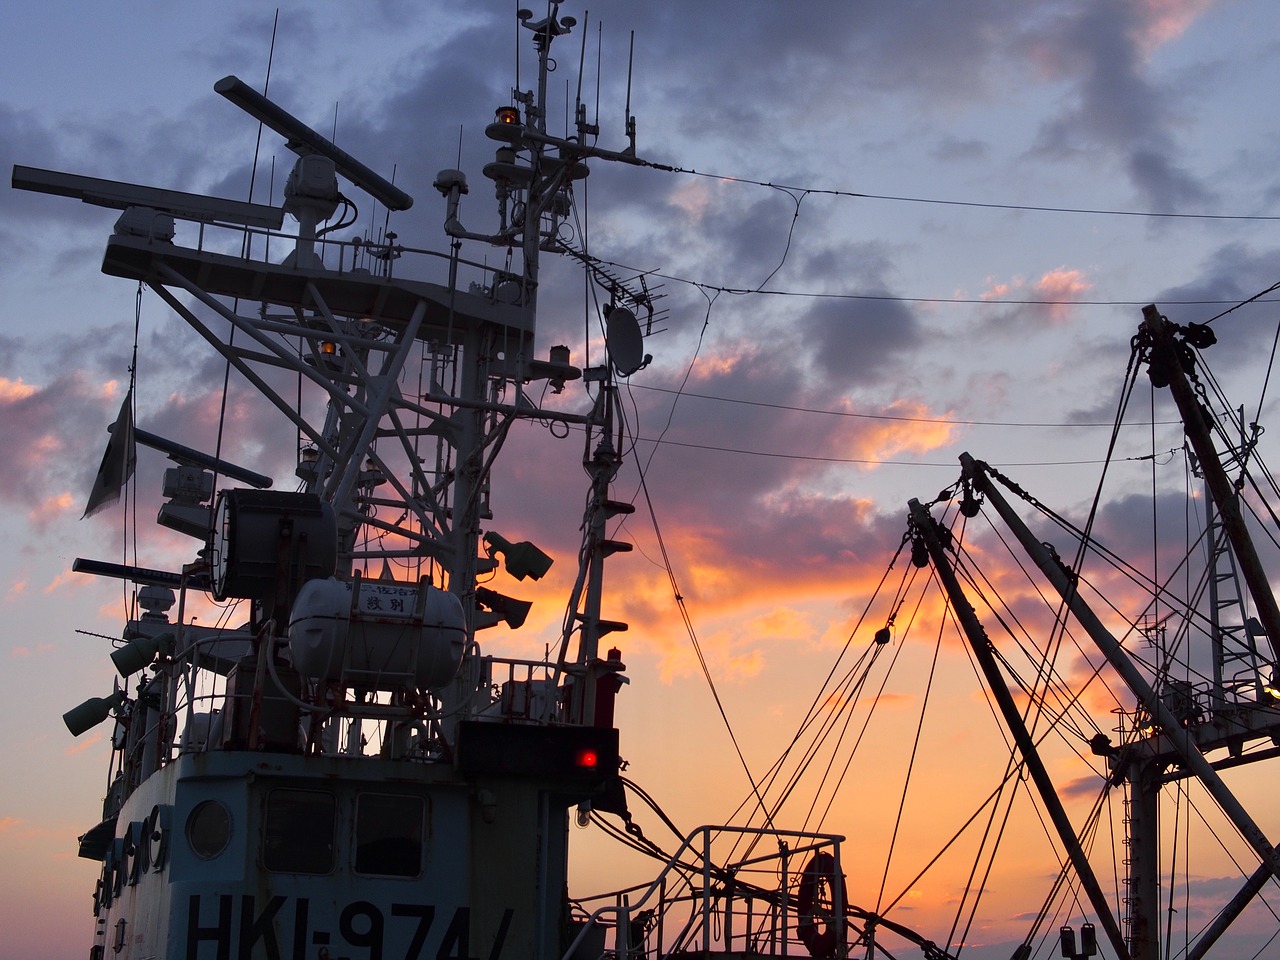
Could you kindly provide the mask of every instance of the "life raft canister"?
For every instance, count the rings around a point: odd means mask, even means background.
[[[813,958],[831,958],[836,956],[842,919],[835,915],[834,891],[839,883],[839,902],[843,911],[848,910],[848,897],[843,875],[837,875],[835,859],[830,853],[816,852],[802,871],[797,899],[797,913],[799,917],[797,935]],[[821,895],[823,885],[827,891],[826,901]]]

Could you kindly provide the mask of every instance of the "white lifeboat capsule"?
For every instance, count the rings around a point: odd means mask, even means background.
[[[368,580],[342,581],[331,578],[309,580],[301,586],[290,617],[289,647],[293,665],[302,675],[315,680],[340,681],[350,686],[384,690],[434,688],[449,683],[456,673],[464,650],[465,620],[460,598],[425,582],[418,584]]]

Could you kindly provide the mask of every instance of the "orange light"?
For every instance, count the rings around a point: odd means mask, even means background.
[[[337,350],[337,346],[335,342],[331,341],[322,341],[320,344],[320,354],[332,356],[336,354]]]
[[[511,106],[505,106],[497,108],[495,116],[498,123],[518,125],[520,120],[518,108]]]

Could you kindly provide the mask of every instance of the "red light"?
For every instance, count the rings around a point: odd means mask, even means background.
[[[575,764],[578,768],[587,769],[595,769],[598,765],[599,761],[599,757],[596,751],[590,748],[583,748],[578,750],[575,756]]]

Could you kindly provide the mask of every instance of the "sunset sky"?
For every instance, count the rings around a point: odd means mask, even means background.
[[[588,7],[585,96],[595,110],[597,23],[603,22],[599,108],[602,147],[623,148],[630,33],[635,32],[631,96],[641,158],[679,171],[597,163],[579,189],[591,253],[661,289],[666,317],[644,347],[654,360],[622,391],[634,448],[614,492],[639,507],[620,532],[637,550],[611,560],[605,616],[631,623],[617,639],[631,678],[618,703],[627,770],[684,829],[730,819],[751,790],[673,598],[678,590],[748,769],[759,780],[789,742],[852,632],[839,674],[868,652],[890,609],[882,598],[853,632],[903,537],[908,498],[929,501],[958,477],[962,451],[996,465],[1042,501],[1082,523],[1097,484],[1142,304],[1156,302],[1173,321],[1203,321],[1280,280],[1280,12],[1271,0],[864,0],[858,3],[599,0]],[[98,272],[115,212],[8,189],[0,190],[0,438],[1,611],[5,620],[0,800],[0,960],[82,955],[89,947],[95,863],[75,858],[76,838],[100,818],[109,725],[73,740],[59,717],[79,701],[111,692],[110,642],[123,622],[123,586],[70,573],[74,557],[122,558],[123,510],[78,519],[129,378],[136,287]],[[206,4],[49,2],[0,11],[0,170],[19,164],[248,200],[258,125],[212,91],[227,73],[262,89],[275,8],[243,0]],[[389,222],[406,245],[444,249],[437,171],[457,165],[472,181],[462,218],[473,231],[493,226],[492,190],[479,172],[493,152],[482,131],[515,82],[513,3],[282,3],[269,96],[417,199]],[[866,907],[893,900],[1003,773],[1004,742],[955,635],[941,639],[913,786],[883,892],[884,861],[940,630],[936,592],[905,629],[914,593],[882,658],[897,658],[871,725],[820,829],[845,834],[851,899]],[[536,659],[555,637],[573,570],[585,480],[578,432],[559,440],[531,422],[513,431],[494,489],[494,530],[537,543],[558,560],[547,579],[499,587],[536,605],[523,630],[480,637],[487,651]],[[197,448],[213,448],[223,364],[150,292],[142,296],[137,398],[139,426]],[[1149,551],[1152,486],[1179,517],[1187,467],[1167,400],[1153,410],[1144,384],[1119,439],[1097,522],[1115,543]],[[1031,810],[1009,818],[1021,861],[988,881],[988,926],[971,931],[969,957],[1009,956],[1058,867]],[[1258,405],[1276,321],[1267,301],[1218,320],[1213,370],[1252,420],[1274,425],[1274,404]],[[594,319],[584,325],[583,276],[571,263],[547,263],[542,280],[538,349],[566,342],[578,363],[601,352]],[[289,484],[292,430],[259,418],[243,384],[233,380],[228,458]],[[944,943],[967,866],[911,887],[893,917]],[[606,838],[583,830],[578,894],[639,881],[653,868],[627,861],[616,875]],[[584,4],[563,4],[580,25],[554,48],[552,129],[575,94]],[[293,157],[270,131],[263,136],[252,200],[276,204]],[[192,542],[140,524],[139,564],[171,570],[190,558]],[[138,516],[154,514],[164,460],[139,452]],[[1076,785],[1072,813],[1082,817],[1098,785],[1064,756],[1054,771]],[[1195,895],[1231,896],[1226,856],[1214,852]],[[819,787],[800,787],[778,823],[799,828]],[[986,527],[972,520],[977,547],[1021,591]],[[1086,704],[1100,730],[1115,725],[1095,688]],[[382,228],[384,213],[366,201],[357,229]],[[555,405],[584,412],[590,401],[571,386]],[[636,812],[647,834],[674,848],[648,810]],[[502,253],[470,243],[464,255],[495,264]],[[521,37],[521,86],[531,83],[531,51]],[[903,556],[888,575],[890,595],[910,567]],[[1256,798],[1261,780],[1241,778],[1241,793]],[[1280,839],[1274,802],[1267,835]]]

